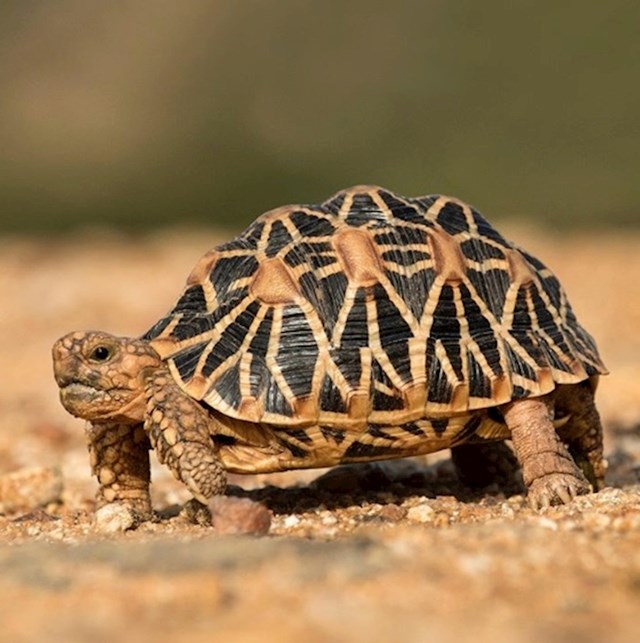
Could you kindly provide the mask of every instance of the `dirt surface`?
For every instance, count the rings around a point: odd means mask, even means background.
[[[609,486],[599,494],[580,497],[569,506],[534,512],[528,508],[517,486],[472,492],[458,483],[446,453],[415,460],[339,469],[232,478],[228,502],[220,512],[253,511],[251,500],[260,502],[272,512],[268,536],[226,535],[222,520],[217,528],[191,525],[179,509],[189,496],[164,468],[153,464],[153,498],[160,520],[125,532],[108,533],[95,529],[93,497],[96,486],[90,476],[81,423],[62,410],[51,374],[50,346],[57,337],[74,328],[95,328],[123,334],[140,334],[171,306],[197,257],[222,238],[209,231],[188,234],[176,231],[137,241],[104,234],[50,241],[11,238],[0,241],[0,381],[0,641],[211,641],[406,641],[560,641],[636,641],[640,633],[640,320],[640,234],[555,237],[524,229],[506,232],[549,264],[564,283],[579,319],[596,338],[612,375],[603,378],[597,396],[606,429]],[[263,513],[256,522],[265,527]]]

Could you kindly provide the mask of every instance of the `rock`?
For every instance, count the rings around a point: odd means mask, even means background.
[[[25,468],[0,477],[0,512],[7,513],[13,513],[17,511],[30,511],[54,502],[60,502],[63,489],[63,478],[60,469],[56,467]]]
[[[95,523],[98,530],[104,533],[117,533],[132,529],[137,526],[138,521],[133,511],[128,507],[121,503],[112,503],[103,506],[96,511],[95,516]]]
[[[269,531],[271,524],[272,514],[264,505],[246,498],[240,498],[224,496],[217,496],[210,500],[208,506],[212,516],[212,524],[216,532],[221,535],[235,535],[239,534],[256,535],[266,535]]]
[[[382,507],[378,513],[379,516],[384,519],[393,522],[397,522],[403,518],[408,514],[407,510],[395,503],[390,503]]]
[[[283,526],[286,528],[292,528],[298,526],[301,522],[300,518],[298,516],[294,515],[288,515],[283,521]]]
[[[407,512],[407,519],[413,522],[420,523],[424,523],[431,522],[435,515],[435,511],[430,505],[426,504],[421,504],[410,508]]]

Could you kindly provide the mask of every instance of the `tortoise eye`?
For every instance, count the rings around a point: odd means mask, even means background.
[[[97,362],[103,362],[107,360],[111,357],[112,353],[111,349],[109,347],[102,345],[97,345],[92,351],[90,355],[90,359]]]

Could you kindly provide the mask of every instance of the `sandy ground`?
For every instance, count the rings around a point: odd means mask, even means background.
[[[171,306],[195,260],[222,237],[209,231],[190,233],[175,231],[137,241],[105,234],[50,240],[0,239],[0,592],[0,641],[183,641],[344,641],[515,641],[632,641],[640,634],[637,618],[640,598],[640,234],[598,234],[564,237],[513,228],[508,234],[548,263],[561,278],[580,320],[596,338],[611,374],[602,380],[597,399],[605,424],[610,486],[599,494],[582,497],[568,506],[537,513],[530,510],[517,490],[492,487],[475,494],[458,484],[445,453],[417,461],[335,470],[330,474],[314,471],[232,479],[231,495],[261,501],[273,514],[269,536],[220,536],[213,528],[190,525],[178,512],[187,495],[162,467],[154,465],[153,498],[162,520],[121,534],[97,533],[93,523],[93,491],[81,422],[68,416],[60,406],[51,373],[50,346],[57,337],[74,328],[99,328],[122,334],[140,334]]]

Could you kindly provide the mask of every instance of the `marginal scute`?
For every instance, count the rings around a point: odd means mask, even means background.
[[[500,403],[504,403],[510,400],[512,388],[511,383],[508,377],[503,375],[493,380],[491,384],[492,388],[491,394],[493,399]]]
[[[298,398],[294,403],[294,411],[297,416],[311,422],[317,421],[318,413],[317,400],[313,397],[307,397],[303,398]]]
[[[208,389],[209,383],[208,379],[204,377],[200,374],[196,374],[190,381],[189,384],[189,391],[192,396],[196,399],[202,399],[206,393]]]
[[[368,394],[358,393],[354,393],[348,396],[348,401],[347,405],[349,418],[356,420],[366,421],[368,416],[371,411],[371,401]]]
[[[427,388],[424,382],[417,382],[406,388],[403,392],[406,408],[415,409],[423,408],[427,397]]]
[[[259,401],[252,397],[244,397],[240,403],[239,408],[239,413],[242,418],[252,422],[258,422],[262,416],[263,410],[262,404]]]
[[[467,411],[469,407],[469,386],[465,383],[460,383],[454,387],[450,403],[452,412],[460,412]]]

